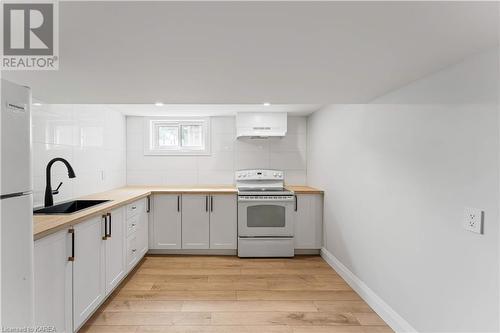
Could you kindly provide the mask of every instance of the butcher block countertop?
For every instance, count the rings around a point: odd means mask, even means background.
[[[218,194],[237,194],[237,188],[228,184],[227,186],[128,186],[105,192],[90,195],[77,199],[96,200],[109,200],[111,201],[71,214],[49,215],[33,215],[34,228],[33,228],[35,240],[39,239],[63,229],[67,228],[68,226],[77,224],[92,217],[98,216],[111,210],[130,203],[153,194],[169,193],[192,194],[205,194],[209,193]],[[287,188],[298,194],[322,194],[323,192],[317,189],[306,186],[296,186],[288,185]]]
[[[321,190],[308,186],[290,185],[286,185],[286,188],[294,192],[296,193],[294,194],[322,194],[325,193]]]

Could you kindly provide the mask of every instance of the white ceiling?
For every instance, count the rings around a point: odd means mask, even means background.
[[[119,2],[108,2],[60,2],[60,69],[56,71],[18,72],[2,72],[5,78],[32,87],[34,96],[48,103],[134,103],[145,104],[154,102],[200,104],[257,104],[268,101],[274,104],[293,104],[362,103],[485,49],[498,45],[498,2],[197,2]]]

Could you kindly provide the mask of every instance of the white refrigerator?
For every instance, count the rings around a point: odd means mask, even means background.
[[[0,326],[6,328],[18,328],[31,327],[33,323],[34,310],[33,251],[33,221],[32,217],[33,201],[32,193],[31,128],[31,92],[29,88],[17,85],[5,80],[1,80],[0,150],[0,214],[1,218],[0,229],[1,272],[0,281]]]

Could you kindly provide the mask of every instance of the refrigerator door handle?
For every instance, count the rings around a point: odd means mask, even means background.
[[[29,195],[33,194],[32,193],[32,191],[28,191],[26,192],[21,192],[11,193],[3,195],[0,195],[0,200],[7,199],[15,197],[19,197]]]

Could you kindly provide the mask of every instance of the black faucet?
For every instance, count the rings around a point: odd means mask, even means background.
[[[45,198],[45,202],[44,207],[48,207],[53,205],[53,194],[58,194],[59,189],[62,184],[62,181],[54,192],[52,189],[51,184],[51,168],[54,163],[58,161],[64,163],[68,170],[68,177],[70,178],[74,178],[76,177],[74,171],[72,167],[66,159],[62,158],[54,158],[48,162],[46,169],[46,181]]]

